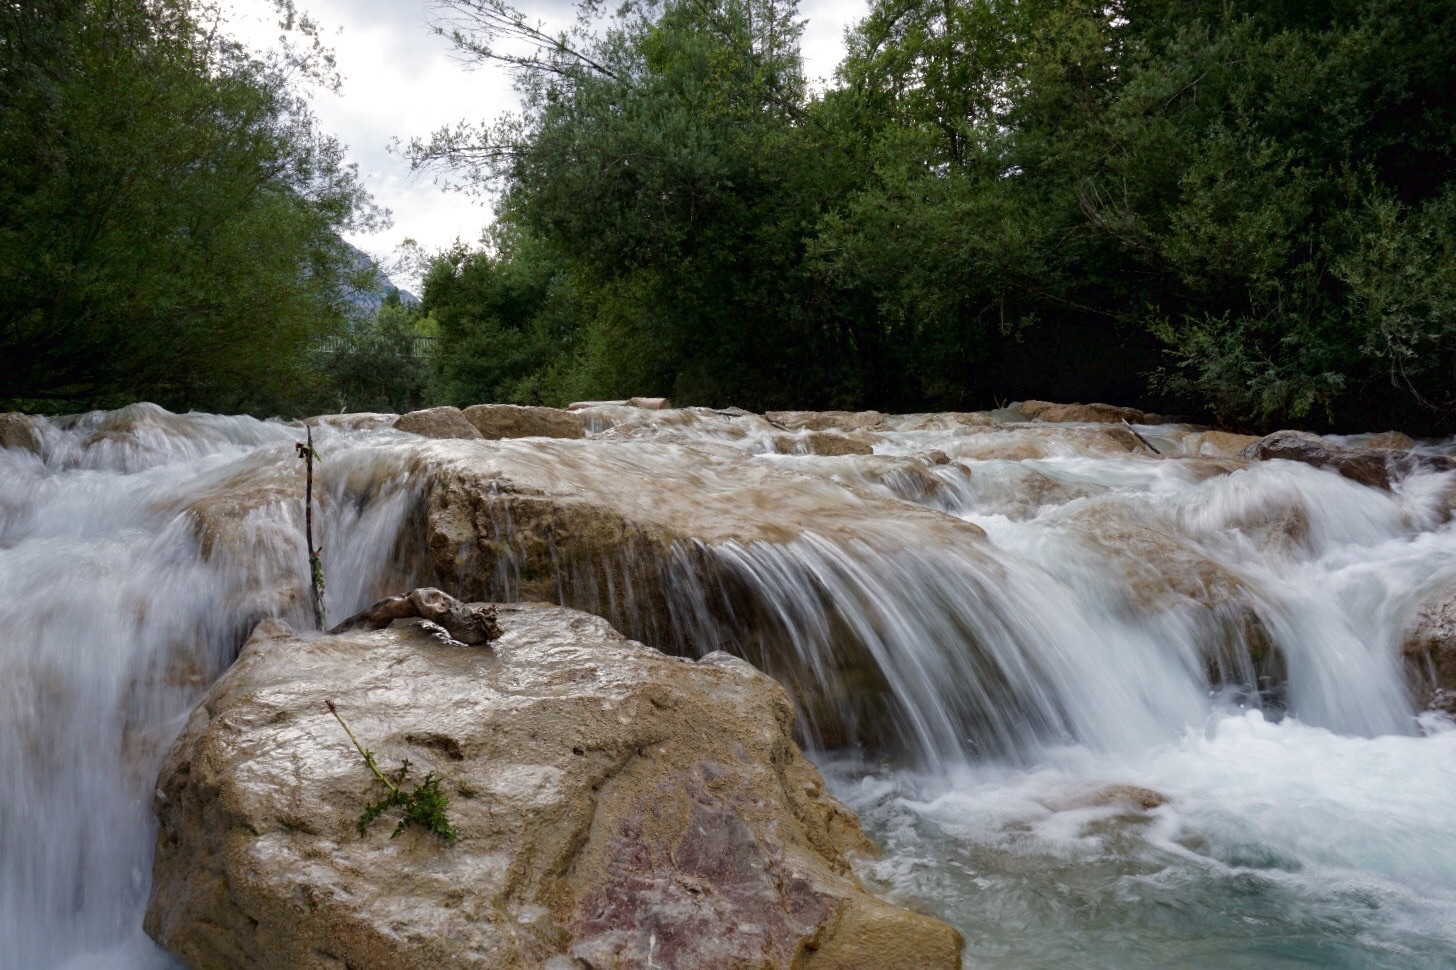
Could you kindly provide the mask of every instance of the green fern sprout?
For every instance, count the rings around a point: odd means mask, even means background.
[[[387,787],[388,793],[376,801],[368,803],[355,825],[362,838],[372,822],[387,811],[397,807],[403,809],[403,814],[390,838],[397,837],[410,824],[416,824],[452,843],[458,838],[458,831],[451,825],[445,812],[450,800],[440,789],[440,779],[431,773],[409,793],[404,792],[404,782],[410,767],[409,759],[405,759],[398,770],[388,775],[381,771],[372,752],[363,748],[331,700],[326,700],[326,706],[343,728],[375,777]]]

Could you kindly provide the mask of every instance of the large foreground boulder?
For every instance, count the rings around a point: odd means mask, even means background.
[[[499,608],[504,635],[493,648],[444,645],[406,621],[389,629],[305,639],[272,622],[260,626],[236,663],[199,704],[162,769],[154,805],[160,825],[146,930],[192,967],[390,970],[470,968],[702,968],[935,970],[960,966],[961,941],[954,929],[866,894],[849,868],[851,855],[873,851],[852,815],[825,792],[822,778],[789,739],[791,709],[782,687],[741,661],[719,653],[696,663],[672,658],[623,638],[597,617],[533,603]],[[386,772],[408,758],[415,781],[434,773],[459,839],[452,843],[416,826],[391,839],[397,809],[360,834],[355,820],[383,791],[326,707],[331,700]]]

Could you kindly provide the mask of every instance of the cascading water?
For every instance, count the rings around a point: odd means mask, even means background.
[[[161,758],[187,713],[259,617],[276,611],[307,630],[301,479],[293,449],[299,430],[245,418],[170,415],[150,405],[38,426],[38,450],[0,449],[0,681],[0,965],[7,968],[173,966],[140,930],[150,880],[152,787]],[[413,502],[403,464],[367,445],[327,435],[322,438],[320,535],[328,555],[328,605],[331,616],[344,617],[396,584],[395,544]]]
[[[864,871],[883,891],[959,925],[973,964],[1019,967],[1456,967],[1456,730],[1442,716],[1418,715],[1397,656],[1400,637],[1422,600],[1456,583],[1456,530],[1447,521],[1452,476],[1417,473],[1386,494],[1304,465],[1154,457],[1120,429],[1010,424],[1011,415],[895,420],[854,441],[824,440],[740,413],[599,408],[587,415],[593,442],[479,446],[535,482],[561,477],[566,491],[617,492],[633,510],[664,500],[702,508],[697,522],[724,516],[745,486],[691,467],[695,455],[776,472],[776,520],[796,519],[792,535],[735,539],[731,528],[665,548],[650,535],[619,534],[621,554],[588,563],[556,560],[554,578],[531,577],[509,541],[533,511],[506,494],[489,511],[498,557],[475,583],[498,596],[524,595],[530,582],[569,604],[595,609],[664,650],[735,649],[790,682],[832,783],[887,851]],[[0,672],[0,966],[166,966],[138,929],[150,869],[149,787],[161,755],[190,707],[259,616],[278,612],[300,629],[309,626],[296,427],[138,407],[42,425],[36,450],[0,450],[0,574],[5,580]],[[320,431],[323,544],[332,618],[428,578],[417,521],[429,452],[396,431]],[[1163,452],[1195,439],[1184,427],[1139,428]]]

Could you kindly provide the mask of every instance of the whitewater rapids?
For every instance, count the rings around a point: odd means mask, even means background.
[[[1452,475],[1412,474],[1388,493],[1291,461],[1245,462],[1192,452],[1195,430],[1171,424],[1136,428],[1165,458],[1089,426],[1029,425],[1004,412],[965,421],[904,416],[853,432],[874,454],[792,454],[807,437],[737,413],[601,408],[587,415],[591,437],[572,454],[632,463],[677,482],[692,448],[771,466],[801,482],[806,501],[830,486],[884,499],[882,521],[844,526],[826,518],[781,541],[704,541],[703,550],[773,624],[765,643],[827,686],[848,650],[872,677],[835,742],[815,752],[832,784],[886,851],[861,872],[878,890],[957,925],[967,937],[967,966],[1456,968],[1456,726],[1418,707],[1399,656],[1400,641],[1424,600],[1456,583],[1456,528],[1450,520]],[[143,405],[36,424],[36,446],[0,452],[0,967],[174,967],[141,933],[154,833],[149,807],[156,767],[188,711],[263,613],[277,613],[302,630],[309,625],[300,495],[280,492],[230,506],[243,485],[295,467],[299,427],[238,417],[175,414]],[[328,615],[341,618],[419,579],[420,439],[387,428],[317,431]],[[733,642],[712,630],[711,591],[686,574],[671,589],[673,611],[700,650]],[[980,541],[935,528],[923,506],[985,531]],[[551,450],[523,444],[521,452],[550,466]],[[807,742],[825,741],[806,707]]]

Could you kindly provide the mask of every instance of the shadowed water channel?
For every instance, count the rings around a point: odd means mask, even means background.
[[[563,602],[598,609],[638,637],[679,652],[731,648],[788,680],[830,782],[887,851],[861,873],[885,894],[957,924],[968,938],[968,964],[1005,967],[1456,967],[1456,728],[1436,715],[1418,716],[1397,657],[1402,632],[1426,596],[1456,581],[1456,532],[1446,520],[1447,477],[1417,475],[1386,494],[1303,465],[1150,458],[1097,429],[896,420],[875,430],[872,455],[790,455],[796,440],[756,419],[698,411],[645,415],[601,408],[584,452],[671,478],[693,446],[775,467],[811,496],[841,488],[878,499],[850,531],[825,517],[778,541],[681,541],[649,570],[667,606],[649,617],[637,563],[557,581]],[[165,747],[256,620],[270,612],[309,626],[293,427],[241,418],[169,414],[146,405],[40,426],[38,448],[0,451],[0,770],[0,967],[169,967],[138,929],[150,879],[152,782]],[[337,619],[388,593],[430,579],[419,526],[425,509],[418,440],[391,431],[319,432],[328,613]],[[521,588],[521,565],[505,558],[488,585],[504,597]],[[986,531],[947,529],[907,505],[928,506]],[[1177,451],[1186,430],[1142,428],[1163,451]]]

